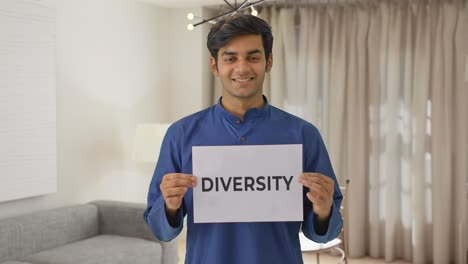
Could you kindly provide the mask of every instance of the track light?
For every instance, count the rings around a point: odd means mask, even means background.
[[[258,16],[258,12],[252,5],[250,6],[251,10],[251,15],[256,16]]]
[[[231,16],[244,10],[250,8],[251,10],[251,15],[256,16],[258,16],[258,11],[254,7],[259,4],[266,1],[267,0],[260,0],[253,2],[250,0],[245,0],[242,4],[237,7],[234,7],[226,1],[225,1],[230,7],[231,9],[232,10],[214,17],[208,19],[204,19],[196,16],[192,13],[187,13],[187,18],[188,20],[192,20],[196,18],[202,20],[201,22],[195,23],[191,23],[187,25],[187,30],[191,31],[192,30],[197,26],[206,23],[214,24],[220,19],[221,19],[226,16]]]

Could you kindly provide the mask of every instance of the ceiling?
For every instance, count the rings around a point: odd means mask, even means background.
[[[192,7],[198,7],[214,5],[222,5],[226,3],[222,0],[139,0],[142,1],[152,3],[156,5],[161,6],[173,8]],[[234,0],[229,0],[230,3],[234,3],[236,1]],[[243,2],[242,0],[238,0],[237,2],[238,4]]]

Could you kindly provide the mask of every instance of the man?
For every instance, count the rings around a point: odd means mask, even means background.
[[[326,242],[336,237],[342,229],[342,221],[339,209],[342,198],[326,149],[318,131],[313,125],[297,117],[269,105],[262,92],[263,81],[266,73],[270,71],[273,61],[271,52],[273,39],[270,26],[259,18],[249,15],[236,15],[225,19],[214,25],[208,36],[207,46],[212,56],[210,64],[213,74],[219,78],[223,88],[223,93],[217,104],[206,109],[175,122],[168,130],[163,142],[160,155],[150,187],[148,197],[148,207],[145,212],[145,219],[155,236],[160,240],[167,241],[174,239],[182,230],[183,216],[188,215],[186,263],[203,264],[246,264],[251,263],[286,264],[303,263],[298,234],[301,228],[304,234],[311,239],[318,242]],[[303,144],[303,172],[298,181],[304,185],[304,222],[209,223],[193,224],[193,188],[197,188],[197,178],[192,173],[192,146],[255,145],[271,145],[275,144]]]

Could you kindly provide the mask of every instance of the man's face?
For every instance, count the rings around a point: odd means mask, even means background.
[[[262,96],[262,87],[266,72],[270,71],[272,64],[272,58],[271,53],[267,62],[266,58],[261,35],[248,34],[235,37],[218,51],[218,61],[217,66],[215,59],[211,57],[211,68],[214,74],[219,77],[223,88],[223,99],[234,99],[247,100]]]

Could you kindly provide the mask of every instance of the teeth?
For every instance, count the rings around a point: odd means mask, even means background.
[[[246,82],[252,79],[253,78],[247,78],[241,79],[239,78],[234,80],[237,82]]]

